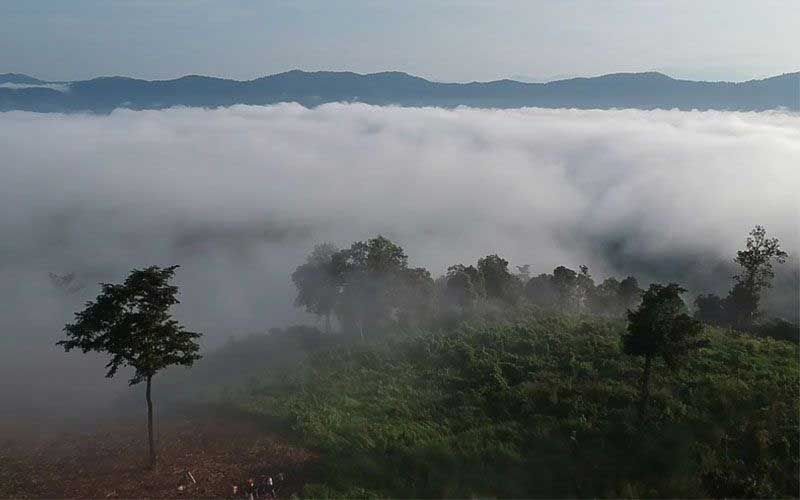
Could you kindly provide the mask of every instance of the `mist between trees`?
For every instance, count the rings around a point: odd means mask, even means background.
[[[760,225],[742,240],[742,248],[731,259],[739,271],[730,278],[730,292],[722,298],[704,293],[693,300],[679,283],[653,283],[645,288],[634,275],[595,282],[587,266],[558,266],[550,273],[534,274],[526,264],[512,270],[507,260],[496,254],[449,266],[446,273],[435,278],[425,268],[413,267],[401,245],[380,235],[342,248],[320,243],[291,275],[297,289],[296,304],[319,317],[318,326],[296,325],[234,340],[211,352],[190,371],[166,379],[167,397],[231,407],[294,433],[299,442],[321,452],[320,464],[303,494],[310,497],[771,497],[793,495],[798,488],[797,375],[798,324],[762,314],[759,299],[788,255]]]
[[[424,327],[435,321],[455,320],[472,311],[484,315],[494,312],[501,316],[506,309],[528,306],[570,314],[587,314],[621,318],[638,305],[643,293],[636,276],[610,277],[596,284],[587,266],[581,265],[576,270],[560,265],[550,273],[532,275],[530,265],[523,265],[511,270],[507,260],[494,253],[481,258],[474,264],[455,264],[448,267],[446,274],[435,279],[427,269],[409,266],[408,257],[399,245],[381,235],[367,241],[354,242],[349,248],[340,250],[330,243],[317,245],[304,263],[293,272],[292,279],[297,289],[296,305],[320,317],[326,333],[332,333],[332,319],[336,320],[342,332],[364,336],[365,331],[385,328],[391,324],[407,327]],[[707,323],[797,342],[798,325],[786,319],[765,317],[760,307],[762,293],[771,287],[775,275],[773,263],[784,264],[788,255],[780,246],[778,239],[767,237],[765,228],[757,226],[747,238],[745,246],[733,260],[739,268],[738,274],[731,277],[732,288],[725,298],[712,294],[700,294],[694,301],[694,318]]]
[[[182,265],[175,279],[182,292],[175,318],[203,333],[202,348],[213,349],[230,338],[314,320],[301,308],[293,307],[294,288],[289,276],[317,242],[334,241],[342,248],[380,233],[403,247],[410,267],[425,267],[434,281],[452,265],[477,266],[478,259],[498,252],[513,276],[527,263],[532,279],[561,265],[578,275],[584,263],[599,290],[606,277],[636,276],[640,286],[675,281],[690,289],[684,297],[691,307],[695,295],[713,293],[725,299],[737,270],[733,259],[752,225],[763,223],[791,254],[785,264],[775,266],[774,288],[762,290],[760,309],[766,316],[797,321],[798,267],[797,195],[800,131],[796,114],[610,110],[494,110],[379,107],[360,104],[331,104],[312,109],[287,105],[133,112],[119,109],[108,116],[0,113],[0,150],[4,152],[0,193],[0,311],[0,396],[11,398],[1,411],[12,418],[33,413],[63,416],[90,407],[106,407],[118,387],[95,376],[104,366],[102,360],[65,356],[52,345],[74,312],[95,295],[97,282],[119,282],[134,267]],[[463,307],[434,287],[437,318],[459,311],[508,309],[498,300],[465,292]],[[520,282],[519,308],[533,303]],[[331,329],[340,330],[343,318],[331,314]],[[402,309],[393,309],[392,324],[402,321]],[[582,301],[584,312],[599,300]]]

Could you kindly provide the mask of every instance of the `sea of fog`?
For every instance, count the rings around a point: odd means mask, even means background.
[[[357,104],[331,104],[309,109],[291,103],[266,107],[242,106],[220,109],[119,110],[107,115],[0,112],[0,380],[7,390],[20,391],[20,376],[45,364],[64,398],[79,394],[102,376],[102,362],[61,353],[52,344],[74,311],[97,293],[97,281],[120,281],[132,267],[181,264],[177,277],[182,290],[178,316],[190,329],[206,332],[206,346],[217,345],[229,337],[311,319],[292,306],[294,295],[289,275],[316,243],[330,241],[341,246],[382,233],[403,246],[414,265],[427,267],[436,276],[455,263],[468,263],[495,252],[517,265],[529,264],[534,274],[587,264],[595,278],[636,274],[642,282],[676,280],[696,291],[724,292],[729,287],[732,258],[753,225],[762,224],[795,257],[800,249],[800,118],[797,114],[618,110],[605,111],[534,109],[499,110],[380,107]],[[780,292],[770,297],[769,306],[784,315],[796,307],[797,261],[793,260],[780,273]],[[49,273],[76,276],[67,289],[54,286]],[[45,389],[27,401],[32,406],[52,399]]]

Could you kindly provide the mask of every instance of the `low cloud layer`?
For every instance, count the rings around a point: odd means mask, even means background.
[[[401,243],[414,263],[439,274],[449,265],[497,252],[517,265],[530,264],[535,273],[551,271],[555,266],[588,264],[596,277],[636,273],[643,280],[680,280],[696,290],[724,291],[731,270],[728,263],[752,226],[762,223],[793,254],[800,248],[798,229],[800,174],[800,118],[797,114],[657,111],[501,110],[391,108],[331,103],[314,109],[289,104],[264,107],[241,106],[214,110],[117,111],[107,116],[0,112],[0,328],[6,353],[35,347],[59,355],[50,344],[75,309],[97,293],[97,281],[119,281],[131,267],[178,264],[183,303],[177,311],[189,328],[207,331],[210,345],[230,336],[304,319],[294,307],[289,274],[316,242],[331,241],[341,246],[381,233]],[[54,287],[47,273],[72,274],[87,287],[69,294]]]
[[[4,88],[9,89],[17,89],[40,88],[45,88],[62,92],[68,92],[70,87],[69,84],[63,83],[50,83],[28,84],[24,84],[5,82],[0,84],[0,89]]]

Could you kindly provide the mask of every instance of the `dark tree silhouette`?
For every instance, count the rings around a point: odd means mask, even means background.
[[[152,378],[159,371],[171,365],[191,366],[199,358],[199,346],[196,341],[202,334],[187,331],[172,317],[169,311],[177,302],[178,287],[169,284],[178,266],[163,268],[153,266],[142,270],[134,269],[122,284],[101,283],[102,291],[94,302],[88,301],[84,310],[75,314],[75,322],[63,327],[67,339],[57,342],[68,352],[73,349],[80,349],[84,352],[95,351],[111,355],[106,376],[112,378],[120,368],[128,366],[135,370],[129,385],[146,382],[146,396],[148,420],[148,443],[150,467],[156,466],[156,453],[153,437],[153,407],[151,393]]]
[[[729,321],[729,301],[714,294],[697,295],[694,303],[696,310],[693,317],[703,322],[714,325],[726,325]]]
[[[645,364],[641,378],[641,393],[639,407],[639,418],[644,421],[650,395],[650,385],[653,363],[657,357],[662,358],[669,368],[675,368],[688,354],[692,348],[703,346],[696,338],[703,331],[702,323],[686,314],[686,306],[680,296],[686,290],[677,284],[671,283],[667,285],[654,284],[644,293],[640,306],[634,311],[628,311],[628,321],[627,332],[622,336],[623,350],[626,354],[644,357]]]
[[[779,240],[775,238],[767,238],[765,228],[757,225],[751,232],[746,241],[746,248],[737,252],[734,262],[740,266],[741,272],[734,277],[735,285],[726,299],[730,308],[736,325],[743,328],[750,326],[759,316],[760,293],[766,288],[770,288],[774,273],[772,261],[784,263],[788,255],[785,251],[781,250]]]

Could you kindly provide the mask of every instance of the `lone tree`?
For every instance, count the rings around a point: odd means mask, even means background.
[[[151,395],[152,378],[160,370],[172,365],[190,366],[201,357],[198,353],[199,347],[196,341],[202,334],[186,331],[171,315],[169,309],[177,303],[178,287],[169,284],[178,266],[163,268],[153,266],[142,270],[134,269],[122,284],[101,283],[102,291],[94,302],[88,301],[84,310],[75,314],[75,322],[65,326],[66,339],[58,342],[68,352],[73,349],[111,354],[106,377],[112,378],[121,367],[130,366],[135,370],[129,386],[145,381],[148,422],[148,441],[150,467],[156,467],[156,453],[153,437],[153,407]]]
[[[650,383],[653,361],[658,357],[662,357],[669,368],[675,368],[686,358],[691,349],[703,346],[704,342],[698,341],[697,337],[703,330],[702,323],[686,314],[686,306],[680,296],[686,290],[677,284],[671,283],[665,286],[660,284],[652,284],[643,295],[641,305],[634,311],[627,311],[628,321],[627,332],[622,336],[623,350],[626,354],[645,357],[645,364],[641,379],[641,393],[639,405],[639,419],[644,420],[650,396]]]
[[[766,288],[770,288],[772,280],[775,276],[772,261],[783,264],[789,255],[780,248],[780,244],[778,238],[767,238],[765,228],[761,226],[755,226],[746,241],[746,248],[737,252],[734,262],[740,266],[742,272],[734,277],[735,284],[729,295],[728,300],[734,310],[734,322],[741,327],[746,327],[753,323],[759,316],[759,305],[761,292]]]
[[[767,238],[765,229],[761,226],[755,226],[746,241],[746,248],[737,252],[737,256],[733,259],[739,268],[739,274],[733,276],[734,284],[725,299],[713,294],[699,295],[695,301],[696,310],[695,317],[707,323],[719,325],[728,325],[747,330],[761,317],[760,305],[761,295],[764,290],[771,287],[775,274],[772,261],[783,264],[789,255],[780,248],[780,241],[776,238]]]

